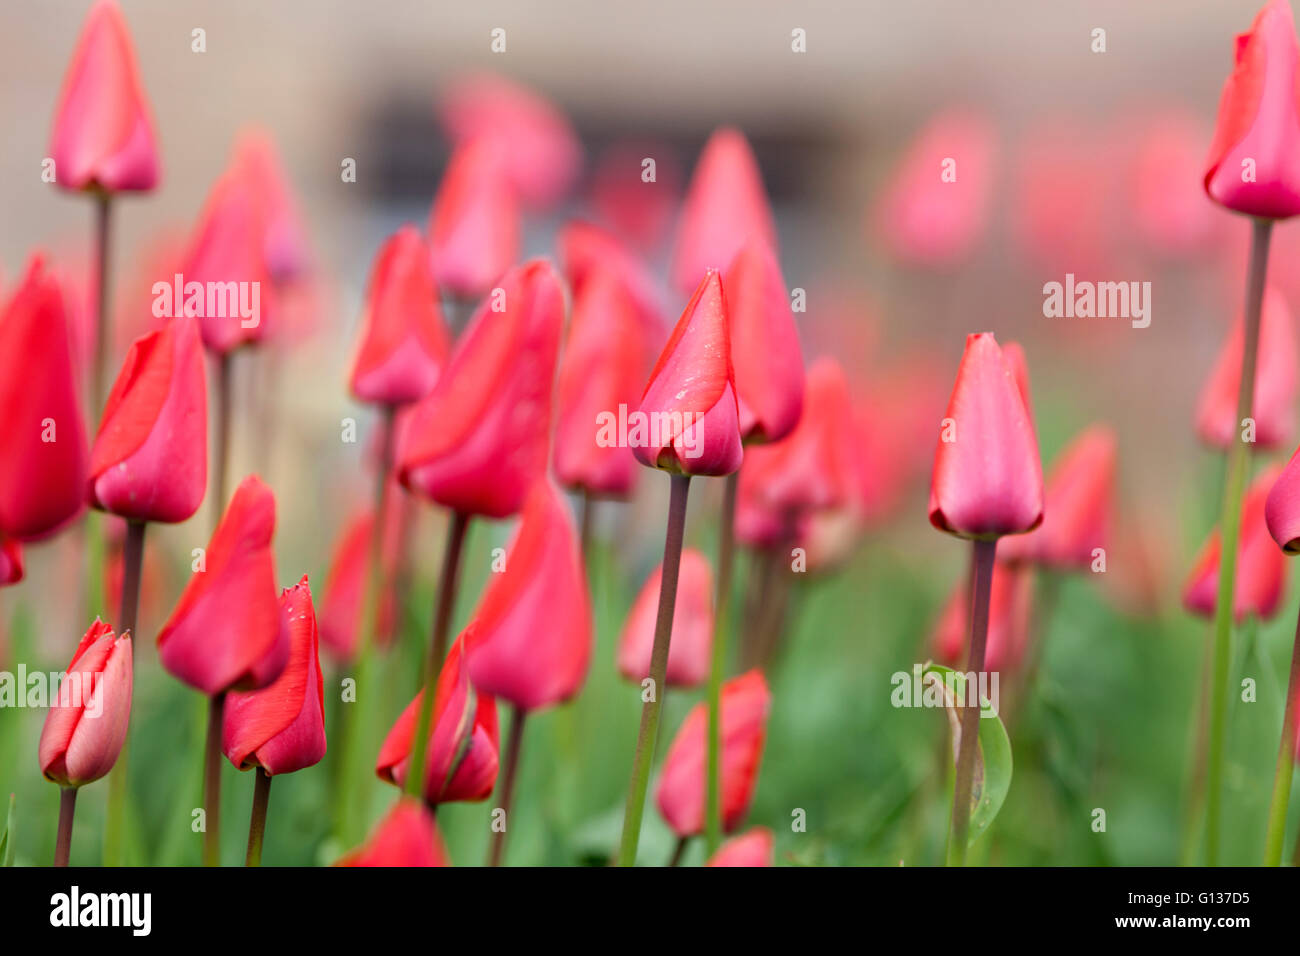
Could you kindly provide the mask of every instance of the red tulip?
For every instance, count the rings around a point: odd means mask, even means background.
[[[671,270],[673,284],[683,293],[693,289],[708,270],[726,268],[747,241],[756,237],[775,250],[777,246],[775,226],[760,172],[748,142],[739,130],[723,127],[714,132],[702,151],[683,202]]]
[[[1267,496],[1265,514],[1268,530],[1278,547],[1288,554],[1300,553],[1300,450],[1296,450]]]
[[[116,1],[100,0],[89,11],[63,83],[51,138],[50,155],[54,161],[56,182],[69,190],[146,191],[156,187],[159,177],[159,162],[151,113],[140,79],[129,31]]]
[[[564,486],[584,489],[594,495],[629,497],[635,483],[637,463],[630,449],[619,444],[598,442],[598,425],[603,414],[617,415],[620,408],[635,407],[645,375],[649,349],[646,332],[629,292],[614,273],[596,269],[574,297],[568,337],[560,365],[558,392],[558,417],[554,450],[554,467],[557,478]]]
[[[1011,373],[1023,402],[1031,425],[1033,425],[1033,407],[1027,358],[1023,348],[1018,342],[1012,341],[1002,346],[1002,353],[1003,359]]]
[[[709,676],[714,620],[713,597],[713,575],[707,558],[698,550],[686,548],[681,556],[666,679],[669,686],[693,686],[702,683]],[[645,680],[649,674],[663,568],[661,563],[649,576],[633,604],[623,627],[618,644],[618,668],[623,677],[635,681]]]
[[[507,553],[505,570],[493,576],[465,633],[469,676],[475,687],[529,711],[565,701],[576,695],[586,677],[592,648],[592,620],[585,571],[569,509],[558,491],[545,479],[530,491],[516,536]]]
[[[38,754],[42,772],[46,778],[65,787],[79,787],[105,776],[115,763],[125,741],[129,720],[132,694],[131,637],[125,634],[118,638],[108,624],[96,619],[81,640],[61,681],[58,699],[52,700],[39,741]]]
[[[558,253],[562,269],[575,299],[580,296],[588,278],[600,273],[615,275],[635,301],[643,323],[648,330],[666,329],[662,292],[659,283],[643,261],[614,236],[602,228],[583,221],[575,220],[569,222],[561,229],[557,239]]]
[[[179,318],[137,340],[129,350],[122,369],[110,393],[91,453],[88,499],[94,507],[134,520],[176,523],[188,519],[197,511],[206,490],[207,462],[207,411],[203,351],[194,319]]]
[[[1020,566],[997,561],[994,565],[990,594],[989,623],[985,656],[985,671],[992,672],[1015,670],[1022,659],[1031,636],[1029,632],[1032,591],[1032,579],[1028,571]],[[931,645],[936,659],[954,667],[965,667],[964,655],[969,634],[969,618],[971,606],[968,580],[963,579],[954,589],[935,627]]]
[[[754,827],[749,830],[724,842],[705,865],[709,867],[774,867],[774,834],[770,829],[763,827]]]
[[[359,867],[434,867],[451,865],[433,816],[419,801],[408,799],[399,799],[371,835],[365,844],[337,861],[336,866]]]
[[[484,138],[492,139],[503,147],[507,174],[521,197],[531,206],[550,207],[562,199],[580,171],[582,156],[580,143],[568,120],[552,103],[534,91],[498,76],[477,75],[456,83],[441,101],[440,114],[450,136],[458,144]]]
[[[723,684],[721,699],[721,799],[723,829],[727,832],[734,830],[744,819],[755,791],[765,738],[770,699],[767,683],[760,671],[752,670]],[[707,710],[706,703],[699,703],[687,716],[668,750],[657,789],[656,800],[662,815],[679,837],[692,836],[704,829]]]
[[[998,557],[1003,560],[1030,560],[1061,569],[1089,570],[1094,562],[1094,549],[1110,547],[1117,447],[1115,432],[1107,426],[1095,425],[1080,433],[1059,455],[1046,482],[1044,520],[1038,529],[1026,535],[1010,538],[1000,546]]]
[[[236,768],[243,770],[259,767],[269,776],[297,771],[317,764],[326,753],[322,673],[320,667],[316,617],[306,575],[297,585],[282,592],[279,603],[282,626],[289,634],[289,657],[279,677],[261,689],[229,694],[225,703],[222,733],[222,751]]]
[[[267,319],[274,310],[273,291],[264,256],[265,224],[258,198],[242,171],[234,168],[222,174],[212,188],[186,250],[180,273],[183,283],[178,297],[174,282],[161,281],[155,288],[172,306],[161,310],[173,316],[196,315],[205,347],[214,354],[225,354],[240,346],[261,341],[267,335]],[[155,304],[155,315],[161,307]]]
[[[486,293],[515,261],[519,245],[519,216],[514,189],[505,170],[505,146],[493,139],[480,139],[458,146],[450,159],[432,208],[429,228],[433,273],[440,288],[462,299],[473,299]]]
[[[546,472],[551,418],[552,382],[564,314],[563,294],[557,277],[545,261],[535,260],[511,270],[501,281],[501,295],[485,299],[458,341],[447,366],[431,393],[414,408],[409,429],[399,444],[397,459],[400,480],[406,487],[450,508],[466,513],[501,518],[518,512],[530,487]]]
[[[929,515],[932,526],[961,537],[990,538],[1029,531],[1038,526],[1043,519],[1043,484],[1036,436],[1020,390],[991,333],[969,334],[938,442],[931,485]]]
[[[255,476],[249,476],[238,486],[203,556],[204,568],[195,572],[157,638],[161,663],[172,675],[210,696],[233,690],[255,689],[267,686],[281,674],[289,655],[289,632],[282,618],[276,592],[271,545],[275,522],[275,499],[270,489]]]
[[[732,261],[723,278],[731,337],[731,352],[738,394],[739,426],[743,440],[774,443],[788,435],[799,421],[803,402],[804,372],[797,329],[780,267],[773,252],[762,240],[752,239],[745,243]]]
[[[241,173],[251,188],[259,210],[259,218],[263,229],[262,253],[266,269],[271,279],[277,282],[289,282],[303,277],[310,269],[311,254],[304,225],[301,220],[278,153],[271,137],[265,130],[253,128],[243,131],[236,145],[232,166]]]
[[[476,689],[470,682],[468,671],[461,660],[465,641],[462,637],[453,644],[439,675],[433,718],[433,731],[426,760],[425,802],[434,805],[450,802],[483,800],[490,796],[496,783],[498,771],[499,735],[496,705],[493,697]],[[375,769],[380,778],[401,788],[405,785],[413,736],[423,694],[422,689],[401,714],[383,742]]]
[[[373,512],[368,510],[359,513],[345,526],[332,557],[321,602],[319,619],[321,640],[329,651],[340,661],[350,661],[357,652],[364,593],[369,566],[369,553],[374,519]],[[382,644],[392,638],[398,611],[395,592],[391,586],[384,586],[377,636]],[[392,581],[396,554],[384,553],[384,576],[386,584]],[[390,494],[401,490],[390,485]]]
[[[1271,0],[1257,15],[1249,31],[1236,37],[1234,69],[1224,86],[1204,183],[1208,196],[1226,208],[1253,217],[1280,219],[1300,213],[1300,103],[1296,94],[1297,70],[1300,57],[1291,10],[1286,0]]]
[[[414,226],[407,225],[388,239],[380,250],[371,273],[360,343],[353,365],[350,382],[353,395],[363,401],[392,405],[411,403],[425,396],[432,388],[446,362],[450,346],[438,300],[438,292],[431,268],[429,249]]]
[[[1262,450],[1288,442],[1295,430],[1295,407],[1297,388],[1297,345],[1293,318],[1285,300],[1275,289],[1267,288],[1263,301],[1260,322],[1257,366],[1252,413],[1255,424],[1255,445]],[[1241,439],[1243,426],[1236,415],[1243,351],[1243,321],[1239,314],[1200,395],[1196,424],[1198,436],[1209,445],[1226,450]]]
[[[45,537],[79,514],[84,504],[87,449],[77,374],[74,368],[68,317],[64,296],[39,255],[33,257],[26,273],[0,317],[0,408],[4,408],[4,428],[0,438],[0,534],[25,540]]]
[[[1266,620],[1276,613],[1281,602],[1286,570],[1285,559],[1272,540],[1266,518],[1266,504],[1269,494],[1282,472],[1281,466],[1272,466],[1259,475],[1248,488],[1242,505],[1240,537],[1234,595],[1234,616],[1239,624],[1248,614]],[[1190,612],[1210,619],[1215,615],[1221,543],[1217,527],[1199,553],[1183,590],[1183,605]]]
[[[0,586],[12,585],[20,582],[24,576],[24,566],[21,546],[17,540],[0,537]]]
[[[637,411],[646,433],[643,441],[628,433],[637,458],[643,465],[689,475],[726,475],[739,469],[743,455],[738,423],[739,413],[731,358],[728,309],[719,274],[712,270],[705,275],[683,313],[652,372]]]
[[[987,118],[977,113],[954,111],[941,114],[930,120],[907,150],[891,176],[876,213],[876,227],[895,258],[909,263],[940,268],[950,267],[967,258],[988,229],[994,174],[994,163],[997,149],[996,132]]]

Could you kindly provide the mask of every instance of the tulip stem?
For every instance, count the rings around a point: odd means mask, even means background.
[[[110,281],[111,194],[106,191],[99,191],[96,196],[96,297],[96,330],[95,363],[92,372],[92,389],[90,397],[90,421],[97,421],[100,404],[104,397],[104,384],[110,351],[108,340],[109,327],[108,316],[108,305],[110,297]]]
[[[726,648],[730,625],[730,612],[734,558],[734,529],[740,469],[725,478],[718,547],[718,572],[708,697],[708,725],[706,795],[706,837],[707,855],[712,856],[721,844],[722,835],[720,746],[721,730],[720,699],[726,660]]]
[[[672,854],[667,864],[668,867],[675,867],[679,866],[689,842],[689,836],[680,836],[677,841]]]
[[[69,861],[72,831],[77,793],[77,787],[62,787],[60,797],[60,808],[54,866],[59,867],[68,867]]]
[[[1290,798],[1295,758],[1295,734],[1297,707],[1297,698],[1300,693],[1300,619],[1298,619],[1289,677],[1273,791],[1266,834],[1264,861],[1265,866],[1279,866],[1282,857],[1287,814]]]
[[[948,866],[964,866],[967,854],[974,767],[978,746],[978,731],[981,709],[976,688],[966,686],[964,701],[960,701],[960,731],[953,797],[952,815],[947,860]],[[970,619],[970,640],[966,671],[968,682],[973,674],[976,680],[984,670],[992,576],[996,552],[997,539],[973,541],[972,591]],[[970,700],[973,693],[977,696],[973,706]]]
[[[225,501],[225,487],[231,430],[232,376],[230,353],[221,353],[216,358],[216,418],[214,459],[212,471],[212,493],[213,529],[219,524],[224,511]]]
[[[261,860],[272,777],[260,766],[255,769],[255,781],[246,858],[246,867],[257,867],[261,865]]]
[[[489,853],[488,866],[498,867],[502,861],[520,753],[523,729],[527,711],[515,705],[505,755],[505,772],[498,792],[497,807],[502,813],[501,828],[494,831]]]
[[[203,862],[205,866],[220,866],[220,800],[221,744],[225,698],[225,692],[212,695],[209,702],[209,712],[205,750],[204,777],[204,800],[205,822],[203,849]]]
[[[421,795],[427,770],[426,765],[438,679],[447,653],[447,640],[454,608],[463,548],[470,518],[466,513],[454,511],[448,529],[429,650],[424,669],[423,697],[412,742],[412,750],[404,789],[406,793],[417,798]]]
[[[1237,440],[1230,447],[1220,521],[1221,548],[1216,607],[1212,680],[1210,686],[1210,719],[1208,743],[1206,802],[1206,866],[1217,866],[1220,823],[1236,570],[1242,499],[1248,468],[1248,449],[1245,441]],[[1244,335],[1241,370],[1234,432],[1252,414],[1261,312],[1273,220],[1254,219],[1244,319]]]
[[[659,600],[649,675],[651,696],[643,705],[632,774],[627,800],[618,860],[620,866],[635,866],[642,818],[651,765],[655,751],[662,703],[666,693],[666,675],[687,509],[690,475],[671,475],[670,497]]]

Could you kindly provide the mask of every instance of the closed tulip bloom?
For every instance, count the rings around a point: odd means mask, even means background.
[[[705,865],[709,867],[774,867],[774,834],[769,828],[758,826],[749,830],[724,842]]]
[[[734,372],[731,361],[728,307],[719,274],[710,270],[702,279],[661,354],[644,391],[638,411],[647,434],[634,440],[635,432],[629,430],[629,440],[641,464],[680,474],[722,476],[738,470],[743,458]]]
[[[304,224],[301,219],[277,150],[269,133],[262,129],[252,128],[244,130],[236,144],[232,164],[250,186],[259,209],[259,219],[262,225],[262,254],[269,277],[275,282],[290,282],[305,276],[310,271],[311,255]]]
[[[64,294],[39,255],[33,257],[25,275],[0,315],[0,408],[4,408],[4,427],[0,437],[0,534],[24,540],[40,538],[52,533],[79,514],[85,502],[87,451],[78,376],[75,369],[68,313]]]
[[[1024,404],[1031,426],[1033,425],[1033,407],[1027,358],[1023,348],[1018,342],[1012,341],[1002,346],[1002,356],[1004,361],[1011,373]]]
[[[1252,415],[1254,422],[1254,449],[1269,449],[1289,441],[1295,430],[1295,405],[1297,393],[1297,344],[1293,316],[1283,296],[1270,287],[1265,293],[1262,306]],[[1196,422],[1198,436],[1208,445],[1226,450],[1241,439],[1243,426],[1236,416],[1237,396],[1240,385],[1244,329],[1239,315],[1199,397]]]
[[[515,191],[504,166],[505,145],[486,137],[457,147],[451,157],[433,204],[429,227],[433,272],[440,288],[462,299],[473,299],[486,293],[515,261],[519,246],[520,220]]]
[[[1032,595],[1032,578],[1027,570],[1018,565],[997,561],[994,566],[990,592],[989,621],[984,668],[990,672],[1014,670],[1022,659],[1031,636],[1029,631]],[[969,634],[969,618],[971,605],[968,580],[962,580],[954,589],[944,607],[931,638],[931,646],[937,660],[954,667],[964,668],[966,663],[963,657]]]
[[[969,335],[937,444],[931,487],[929,516],[932,526],[960,537],[984,539],[1030,531],[1041,523],[1043,516],[1043,484],[1036,436],[1019,387],[991,332]]]
[[[604,416],[618,416],[620,407],[630,409],[637,404],[649,361],[647,333],[628,290],[614,273],[597,269],[575,295],[566,345],[560,363],[556,436],[553,455],[556,477],[565,487],[579,488],[597,496],[628,497],[633,489],[638,468],[631,450],[615,442],[598,441],[598,425]]]
[[[747,241],[731,262],[723,278],[731,335],[731,353],[738,395],[740,433],[746,441],[777,442],[790,433],[799,421],[804,395],[804,371],[798,333],[785,284],[774,251],[760,238]]]
[[[760,671],[752,670],[725,683],[721,693],[721,807],[724,832],[731,832],[743,821],[755,792],[764,744],[771,699],[766,680]],[[703,832],[706,791],[707,704],[699,703],[687,716],[667,752],[655,797],[660,813],[680,838]]]
[[[417,800],[402,798],[396,802],[363,846],[347,854],[336,862],[335,866],[356,867],[449,867],[451,863],[432,814]]]
[[[426,762],[425,802],[433,805],[459,801],[480,801],[491,795],[497,779],[499,756],[499,733],[495,699],[472,686],[463,659],[464,637],[453,644],[440,672],[433,714],[433,730]],[[422,689],[401,714],[383,742],[375,769],[381,779],[402,787],[406,779],[413,736],[423,694]]]
[[[38,754],[42,772],[46,778],[65,787],[79,787],[105,776],[114,765],[125,741],[129,721],[132,693],[131,639],[129,635],[116,636],[108,624],[96,619],[81,640],[62,678],[58,699],[52,700],[39,741]]]
[[[586,676],[592,649],[592,620],[586,577],[572,518],[564,499],[548,480],[542,480],[531,490],[515,537],[507,553],[505,570],[493,576],[464,635],[470,680],[478,688],[528,711],[564,702],[577,694]]]
[[[1287,554],[1300,554],[1300,450],[1296,451],[1278,477],[1266,500],[1265,516],[1268,530],[1276,544]]]
[[[222,732],[222,751],[236,768],[243,770],[259,767],[269,776],[292,772],[316,765],[326,754],[326,738],[324,726],[323,679],[319,661],[319,645],[315,612],[306,575],[295,586],[284,590],[279,601],[282,625],[289,633],[289,655],[283,671],[272,683],[258,690],[231,693],[226,699]]]
[[[354,360],[350,380],[352,394],[360,400],[388,405],[402,405],[423,398],[432,388],[446,362],[450,346],[438,300],[438,292],[431,268],[429,249],[415,227],[407,225],[388,239],[380,250],[371,273],[359,347]]]
[[[673,285],[683,293],[693,290],[707,270],[726,268],[749,239],[758,238],[774,250],[777,246],[775,225],[758,164],[744,135],[737,129],[725,127],[715,131],[706,144],[695,167],[682,207],[671,269]]]
[[[1114,431],[1108,426],[1096,425],[1082,431],[1060,454],[1046,481],[1044,521],[1036,531],[1007,540],[999,549],[999,558],[1004,560],[1018,559],[1036,561],[1051,567],[1066,570],[1088,570],[1095,560],[1094,550],[1109,549],[1113,514],[1117,443]]]
[[[433,391],[416,406],[399,445],[397,461],[400,480],[409,489],[461,513],[501,518],[518,512],[530,488],[546,472],[551,421],[553,378],[564,314],[564,296],[557,277],[546,261],[534,260],[511,270],[500,282],[502,311],[493,310],[493,296],[484,301],[463,333]]]
[[[576,300],[581,293],[588,279],[598,274],[614,274],[635,301],[638,311],[647,330],[667,330],[661,285],[647,267],[646,263],[613,234],[600,227],[584,221],[574,220],[562,227],[557,238],[557,250],[562,271]]]
[[[177,318],[133,343],[110,393],[91,453],[88,498],[94,507],[134,520],[173,523],[184,521],[194,514],[205,496],[207,469],[207,409],[203,353],[196,322],[190,318]]]
[[[1236,37],[1234,67],[1224,86],[1204,182],[1209,198],[1230,210],[1254,217],[1281,219],[1300,213],[1300,104],[1297,97],[1297,66],[1300,56],[1291,9],[1286,0],[1270,0],[1256,17],[1249,31]]]
[[[704,682],[709,673],[714,621],[713,598],[713,575],[707,558],[699,551],[689,548],[682,551],[666,677],[669,686],[694,686]],[[633,604],[623,627],[618,644],[618,667],[621,675],[629,680],[641,681],[649,676],[652,650],[663,568],[661,563],[648,578]]]
[[[162,664],[175,677],[210,696],[232,690],[248,690],[267,686],[281,674],[289,655],[289,631],[284,622],[276,595],[272,542],[275,523],[275,501],[271,490],[254,475],[241,482],[215,531],[203,558],[206,565],[192,576],[171,615],[158,634],[157,643]]]
[[[17,540],[0,537],[0,586],[14,585],[24,578],[24,566],[21,546]]]
[[[1266,504],[1270,492],[1282,473],[1282,466],[1273,466],[1261,473],[1248,488],[1242,504],[1240,537],[1233,607],[1235,619],[1240,623],[1248,614],[1266,620],[1277,612],[1282,598],[1286,569],[1285,558],[1274,543],[1266,518]],[[1188,612],[1213,619],[1218,590],[1219,561],[1221,550],[1220,533],[1217,527],[1199,553],[1184,587],[1183,603]]]
[[[350,661],[356,653],[359,638],[363,596],[369,567],[369,553],[374,519],[372,511],[363,511],[355,516],[344,528],[332,557],[321,602],[319,621],[321,639],[328,651],[341,661]],[[384,583],[377,638],[382,645],[390,641],[397,614],[396,597],[390,584],[395,554],[384,553]]]
[[[134,51],[124,18],[116,2],[101,0],[90,9],[63,82],[50,145],[57,185],[70,190],[96,189],[108,192],[152,190],[158,183],[160,166],[150,108],[139,75]]]

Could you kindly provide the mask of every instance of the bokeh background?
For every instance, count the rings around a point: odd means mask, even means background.
[[[987,329],[1026,346],[1044,462],[1084,425],[1104,420],[1120,435],[1120,537],[1104,580],[1068,579],[1044,640],[1045,658],[1013,738],[1016,769],[1009,800],[982,852],[993,863],[1160,864],[1185,858],[1182,820],[1206,627],[1178,608],[1178,586],[1215,515],[1221,468],[1191,427],[1197,393],[1239,303],[1248,225],[1202,200],[1198,178],[1233,40],[1255,14],[1254,2],[806,2],[417,2],[124,0],[165,163],[161,189],[121,203],[115,224],[116,309],[131,322],[130,280],[156,250],[183,241],[242,127],[257,123],[275,137],[316,257],[311,332],[286,350],[268,385],[243,374],[240,395],[274,388],[275,420],[239,420],[232,476],[258,469],[278,493],[280,583],[323,579],[338,532],[370,490],[360,445],[340,442],[340,419],[375,422],[345,389],[368,266],[381,241],[404,221],[424,224],[450,149],[434,106],[455,78],[488,70],[541,91],[567,113],[585,146],[584,172],[566,205],[526,221],[524,253],[553,255],[555,230],[569,215],[600,216],[589,197],[598,174],[640,176],[616,156],[654,155],[667,219],[647,257],[665,275],[674,204],[706,136],[721,123],[737,124],[751,139],[776,211],[786,284],[808,290],[808,311],[799,317],[806,356],[835,355],[866,394],[903,367],[927,372],[879,403],[879,414],[910,422],[895,451],[917,465],[846,566],[799,583],[784,651],[772,676],[774,707],[753,821],[776,829],[778,861],[805,864],[938,862],[943,846],[942,714],[891,708],[889,675],[923,659],[941,607],[965,568],[966,550],[926,525],[926,457],[966,332]],[[599,647],[584,696],[530,728],[508,858],[515,863],[599,862],[616,842],[639,708],[636,690],[616,679],[612,644],[635,589],[660,556],[665,479],[647,472],[636,503],[602,514],[593,572]],[[91,207],[39,178],[60,81],[87,6],[82,0],[11,0],[0,7],[0,223],[0,288],[11,282],[34,247],[47,248],[74,276],[87,262]],[[939,266],[899,256],[875,210],[911,143],[933,118],[953,108],[977,112],[996,135],[988,222],[967,255]],[[144,639],[132,742],[132,855],[139,862],[197,863],[189,810],[198,803],[202,702],[163,673]],[[1292,593],[1233,672],[1260,678],[1259,703],[1233,709],[1227,863],[1255,860],[1262,837],[1295,599]],[[77,619],[80,559],[69,538],[29,550],[31,584],[0,596],[1,664],[60,669],[86,625]],[[55,836],[56,791],[40,777],[34,749],[44,712],[0,710],[0,791],[17,793],[19,862],[45,862]],[[329,862],[342,849],[329,841],[328,764],[275,785],[265,858],[269,864]],[[1139,331],[1120,319],[1044,319],[1042,285],[1067,273],[1153,282],[1152,325]],[[151,637],[183,587],[190,548],[206,543],[206,508],[188,524],[149,533],[157,584],[142,605],[141,637]],[[427,633],[443,517],[423,507],[415,523],[419,571],[405,627]],[[454,804],[438,814],[455,861],[477,862],[487,841],[486,807]],[[465,620],[510,525],[477,527],[458,613]],[[252,779],[226,767],[226,861],[241,858]],[[105,785],[82,794],[72,858],[97,859]],[[1272,277],[1296,305],[1296,225],[1277,230]],[[1202,210],[1162,232],[1143,215],[1154,189]],[[690,541],[712,554],[717,488],[692,501]],[[666,861],[672,840],[651,809],[641,859]],[[415,690],[411,661],[392,660],[393,713]],[[664,732],[673,733],[696,694],[670,696]],[[507,52],[489,51],[492,28],[507,30]],[[793,28],[807,30],[807,53],[791,52]],[[343,158],[356,159],[357,182],[340,181]],[[191,52],[192,29],[206,30],[206,53]],[[790,831],[795,808],[807,811],[807,833]],[[1093,808],[1107,810],[1107,832],[1092,831]],[[1106,53],[1092,52],[1094,28],[1106,30]]]

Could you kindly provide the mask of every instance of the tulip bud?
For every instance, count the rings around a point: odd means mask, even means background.
[[[464,632],[470,679],[475,687],[529,711],[560,703],[576,695],[585,679],[592,650],[592,621],[586,576],[569,508],[557,490],[545,479],[530,491],[516,535],[507,553],[505,570],[491,577],[475,615]]]
[[[928,515],[933,527],[961,537],[986,539],[1029,531],[1038,526],[1043,519],[1043,484],[1036,436],[1020,389],[991,332],[969,335],[937,444]]]
[[[0,587],[19,583],[24,578],[24,566],[21,546],[17,540],[0,537]]]
[[[1300,56],[1291,9],[1286,0],[1270,0],[1256,17],[1249,31],[1236,37],[1234,69],[1224,85],[1204,183],[1209,197],[1229,210],[1258,218],[1281,219],[1300,213],[1300,107],[1296,93],[1296,79]]]
[[[56,113],[50,148],[59,187],[72,190],[94,189],[108,192],[153,190],[159,179],[159,162],[150,108],[140,81],[134,50],[124,18],[116,2],[100,0],[89,11],[65,78]]]
[[[38,754],[42,772],[46,778],[64,787],[79,787],[105,776],[114,765],[125,741],[130,715],[132,691],[132,648],[130,635],[116,636],[109,625],[96,619],[81,640],[61,680],[58,701],[52,701],[39,741]]]
[[[243,770],[259,767],[269,776],[297,771],[318,763],[327,752],[324,725],[323,679],[320,667],[316,618],[306,575],[297,585],[282,592],[279,603],[282,626],[289,634],[289,657],[281,673],[273,682],[258,690],[230,693],[225,702],[222,733],[222,751],[236,768]]]
[[[162,664],[174,676],[207,695],[265,687],[281,675],[289,655],[289,631],[282,618],[276,594],[272,544],[275,521],[275,499],[270,489],[255,476],[248,476],[236,490],[206,550],[203,569],[194,572],[171,615],[158,634],[157,643]]]
[[[0,408],[4,408],[4,427],[0,437],[0,534],[24,540],[48,536],[80,513],[84,505],[87,450],[78,377],[74,365],[69,315],[63,293],[38,254],[32,258],[27,273],[0,315]]]
[[[666,324],[660,284],[644,262],[608,231],[586,222],[574,220],[568,223],[561,229],[557,239],[558,253],[563,273],[575,298],[581,295],[588,279],[600,273],[614,275],[633,299],[647,333],[659,334],[659,330]]]
[[[184,521],[196,512],[205,494],[207,470],[207,411],[203,353],[196,324],[192,318],[177,318],[134,342],[108,398],[91,456],[88,499],[94,507],[134,520],[173,523]]]
[[[310,269],[311,254],[304,225],[301,220],[273,140],[265,130],[254,128],[244,130],[236,144],[232,164],[252,190],[263,229],[262,255],[267,273],[274,282],[287,283],[304,278]]]
[[[448,364],[431,393],[413,408],[410,424],[399,442],[397,459],[399,478],[405,486],[447,507],[468,514],[502,518],[518,512],[531,486],[546,473],[551,419],[553,378],[564,314],[563,293],[555,273],[545,261],[535,260],[513,269],[500,280],[499,293],[485,299],[457,343]]]
[[[713,575],[707,558],[698,550],[686,548],[681,555],[666,678],[669,686],[693,686],[702,683],[709,675],[714,624],[713,595]],[[618,644],[618,666],[620,674],[628,680],[641,681],[649,676],[663,569],[662,562],[648,578],[634,602],[623,627]]]
[[[380,250],[371,273],[360,343],[351,374],[352,395],[363,401],[399,406],[424,397],[436,382],[449,352],[449,340],[438,304],[438,293],[430,266],[429,248],[414,227],[407,225],[388,239]]]
[[[746,815],[756,787],[765,738],[771,696],[761,671],[752,670],[725,683],[721,693],[721,803],[723,829],[728,832],[734,830]],[[704,827],[707,711],[706,703],[699,703],[687,716],[668,750],[657,789],[656,800],[662,815],[680,838],[702,833]]]
[[[1287,554],[1300,553],[1300,450],[1296,451],[1282,471],[1268,494],[1265,510],[1266,523],[1270,534],[1278,547]]]
[[[363,846],[353,851],[337,861],[335,866],[358,867],[427,867],[450,866],[451,863],[432,814],[418,801],[403,798],[397,801]]]
[[[454,643],[440,671],[433,715],[433,730],[426,762],[425,802],[432,805],[460,801],[480,801],[490,796],[497,781],[499,753],[499,734],[496,705],[493,697],[476,689],[471,683],[463,660],[464,636]],[[412,740],[423,695],[422,689],[401,714],[384,741],[379,754],[376,771],[381,779],[403,788],[407,776]]]
[[[726,475],[739,469],[743,455],[738,423],[739,413],[731,358],[727,304],[718,272],[710,270],[702,279],[659,358],[643,394],[637,413],[646,429],[646,440],[635,442],[634,453],[642,464],[671,472],[690,475]]]
[[[774,867],[774,833],[766,827],[754,827],[749,830],[724,842],[705,865],[709,867]]]
[[[514,188],[507,175],[504,156],[507,147],[495,139],[483,138],[455,147],[433,205],[429,226],[433,273],[441,289],[463,299],[474,299],[489,291],[516,259],[519,246],[519,215]]]
[[[321,641],[339,661],[350,661],[356,653],[360,632],[362,605],[369,567],[369,553],[374,519],[372,511],[364,511],[350,521],[341,534],[329,568],[319,616]],[[384,584],[377,637],[384,644],[391,638],[398,611],[395,593],[390,583],[394,555],[384,553]]]

